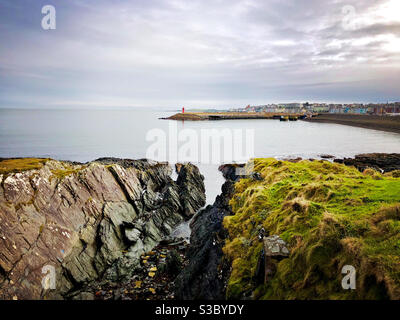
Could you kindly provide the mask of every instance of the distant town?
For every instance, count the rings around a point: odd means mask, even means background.
[[[201,110],[186,110],[183,106],[182,111],[166,118],[161,119],[184,121],[225,120],[273,119],[283,121],[295,121],[299,120],[323,123],[332,123],[385,131],[390,132],[400,133],[400,102],[396,102],[383,104],[360,104],[356,103],[348,104],[307,103],[293,103],[271,104],[255,106],[248,105],[242,108],[234,108],[222,110],[213,109]]]
[[[295,114],[316,113],[346,114],[385,115],[400,115],[400,102],[381,104],[338,104],[316,103],[307,103],[294,103],[272,104],[256,106],[252,106],[248,105],[247,107],[234,109],[234,108],[229,109],[230,112],[259,113],[291,113]]]

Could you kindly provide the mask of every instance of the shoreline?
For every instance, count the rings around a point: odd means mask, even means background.
[[[12,199],[11,205],[22,218],[33,211],[46,212],[52,217],[51,222],[38,220],[20,234],[26,235],[38,233],[42,240],[55,239],[55,247],[47,253],[47,247],[32,258],[38,263],[43,263],[48,254],[59,256],[62,252],[60,270],[70,270],[75,279],[82,277],[83,285],[78,287],[71,283],[73,291],[64,292],[60,286],[58,292],[43,297],[53,298],[87,300],[142,300],[146,299],[185,300],[201,299],[222,300],[226,297],[242,297],[242,292],[231,286],[226,289],[232,276],[229,258],[233,250],[223,251],[227,244],[242,238],[242,229],[235,235],[223,226],[226,220],[238,213],[229,201],[235,197],[235,183],[242,179],[251,181],[251,185],[256,184],[263,188],[272,188],[259,172],[244,177],[236,175],[236,168],[245,164],[223,164],[218,168],[225,180],[213,204],[205,206],[205,186],[201,186],[203,179],[199,168],[189,163],[175,166],[178,176],[176,181],[170,181],[170,168],[167,163],[154,162],[147,159],[137,160],[113,158],[100,158],[86,165],[80,165],[48,159],[26,158],[0,159],[0,180],[4,180],[0,190],[0,204]],[[400,154],[372,153],[357,155],[353,158],[336,159],[332,162],[308,159],[279,160],[271,158],[258,158],[260,164],[282,173],[281,166],[289,166],[305,179],[304,195],[317,202],[325,203],[340,196],[341,184],[331,182],[336,176],[347,172],[352,173],[346,181],[357,183],[356,188],[367,188],[372,183],[380,195],[387,195],[388,204],[394,196],[377,188],[388,184],[387,189],[400,177]],[[37,291],[28,292],[23,286],[11,294],[9,286],[23,274],[24,267],[5,274],[6,286],[0,290],[1,299],[30,299],[29,294],[35,295]],[[99,264],[107,277],[98,278],[98,273],[90,267],[94,258],[88,250],[96,250],[110,260],[110,264]],[[286,209],[292,208],[297,215],[303,210],[320,210],[321,206],[308,207],[307,201],[296,202],[299,198],[287,200],[281,211],[284,216]],[[3,240],[0,244],[14,243],[14,250],[22,250],[20,235],[4,226],[1,236]],[[364,198],[355,192],[354,204],[370,208],[370,201],[381,201],[368,188]],[[90,226],[77,234],[74,226],[80,223],[80,214],[102,217],[91,222],[96,228]],[[185,222],[191,226],[190,242],[170,231]],[[242,266],[249,269],[258,263],[258,259],[247,259]],[[281,179],[288,179],[294,189],[300,187],[294,178],[283,175]],[[57,192],[47,192],[58,187],[59,197],[65,199],[59,210]],[[258,269],[254,280],[264,279],[264,270]],[[304,167],[314,173],[314,179],[304,175]],[[33,199],[26,203],[24,199],[32,199],[32,183],[37,182]],[[160,199],[168,199],[172,196],[176,197],[173,202],[163,202],[160,208]],[[146,237],[142,230],[157,235],[157,239]],[[90,273],[82,276],[79,270],[84,266]],[[60,277],[62,283],[70,283],[69,278]],[[30,277],[41,277],[41,273],[32,272]],[[9,221],[12,214],[3,214],[3,218]],[[115,227],[108,222],[111,218],[118,223]],[[142,241],[138,243],[136,235],[139,230]],[[61,218],[66,214],[71,218],[67,222]],[[167,218],[161,226],[160,215]],[[369,184],[359,186],[360,179]],[[86,239],[87,247],[78,242]],[[246,279],[240,277],[235,279],[246,283]],[[155,186],[159,191],[146,191]],[[359,178],[353,180],[354,171]],[[105,227],[113,229],[107,234]],[[102,239],[99,244],[92,239]],[[314,246],[304,246],[308,251]],[[41,283],[31,278],[31,283]],[[249,193],[249,200],[256,199]],[[169,188],[162,189],[166,182]],[[111,245],[118,250],[109,250]],[[75,259],[77,252],[81,258]],[[30,260],[20,260],[25,264]]]
[[[295,284],[296,277],[280,277],[282,273],[294,275],[287,270],[297,269],[299,275],[314,271],[315,261],[320,265],[321,248],[320,239],[328,238],[324,243],[332,246],[336,249],[321,251],[330,259],[340,257],[337,251],[339,247],[342,254],[349,254],[349,262],[358,263],[357,259],[353,260],[354,252],[348,251],[347,242],[374,238],[360,231],[359,238],[343,237],[342,233],[345,228],[334,215],[341,216],[345,212],[349,221],[353,214],[351,208],[358,205],[370,214],[372,225],[375,220],[373,201],[380,202],[384,196],[390,209],[378,212],[389,213],[381,219],[391,220],[391,212],[397,212],[396,201],[392,201],[390,194],[380,189],[385,181],[391,184],[388,188],[398,181],[400,165],[400,154],[389,154],[373,153],[356,155],[354,158],[340,159],[341,163],[302,159],[297,159],[289,161],[263,158],[258,158],[257,173],[249,177],[236,175],[237,165],[228,164],[218,167],[226,180],[214,204],[203,209],[194,217],[191,225],[192,231],[188,254],[188,264],[177,277],[175,295],[178,300],[266,299],[271,298],[277,300],[288,299],[293,292],[300,299],[307,293],[312,300],[313,293],[302,287],[296,288],[292,291],[276,289],[275,283],[287,278]],[[335,291],[336,286],[331,286],[327,291],[323,291],[328,299],[333,292],[346,299],[363,298],[368,290],[360,293],[353,291],[354,297],[349,297],[344,290]],[[331,273],[325,273],[318,285],[338,281]],[[345,199],[346,203],[337,214],[334,210],[326,214],[326,203],[333,203],[339,209]],[[268,244],[280,243],[278,255],[264,250]],[[284,180],[292,190],[278,194],[276,188]],[[263,208],[271,208],[272,201],[281,201],[275,212],[264,213]],[[352,192],[350,198],[348,190],[342,191],[344,177]],[[286,176],[283,166],[291,169],[291,173],[297,177]],[[359,222],[357,218],[350,222],[356,227],[350,230],[356,230]],[[380,196],[373,198],[372,185]],[[308,231],[312,228],[323,231],[313,233]],[[245,273],[237,272],[238,268],[248,271]],[[277,175],[267,175],[273,170]],[[312,222],[316,217],[320,217],[318,222]],[[301,187],[296,179],[302,179]],[[281,229],[276,228],[277,223],[281,224]],[[372,299],[381,299],[378,294]],[[263,190],[274,190],[269,194]],[[287,254],[298,251],[298,255]],[[306,263],[297,264],[298,259]],[[358,193],[364,187],[365,193]],[[331,270],[332,266],[328,266],[326,270]],[[260,206],[262,200],[266,205]],[[288,262],[292,268],[287,269]],[[317,256],[315,247],[319,250]],[[394,293],[390,298],[395,299]],[[293,229],[298,231],[292,234]]]
[[[310,118],[301,118],[305,115],[295,114],[289,114],[249,113],[232,113],[228,112],[220,113],[203,113],[189,112],[187,113],[178,113],[166,118],[161,118],[162,120],[193,121],[211,121],[234,120],[279,120],[279,116],[284,116],[296,118],[296,121],[300,120],[308,122],[325,123],[330,123],[350,126],[376,130],[380,131],[396,133],[400,134],[400,116],[387,116],[369,115],[347,114],[315,114]]]
[[[163,120],[176,120],[185,121],[183,120],[192,121],[206,121],[229,120],[241,120],[258,119],[279,120],[279,117],[283,116],[291,118],[300,118],[305,116],[301,114],[275,113],[251,113],[229,112],[222,112],[214,113],[198,112],[200,113],[192,112],[188,112],[186,113],[178,113],[166,118],[160,118]]]
[[[321,114],[311,119],[305,119],[302,121],[321,123],[331,123],[363,128],[395,133],[400,134],[400,116],[385,116],[365,115],[343,114]]]

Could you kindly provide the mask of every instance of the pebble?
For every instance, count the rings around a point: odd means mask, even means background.
[[[176,241],[175,246],[170,243],[160,244],[151,251],[143,254],[141,257],[141,266],[137,273],[132,277],[130,282],[126,283],[108,283],[100,285],[93,290],[96,299],[105,300],[119,299],[126,300],[170,300],[175,299],[173,292],[173,285],[174,278],[169,274],[160,272],[160,265],[163,265],[167,259],[169,252],[174,249],[180,251],[180,256],[185,259],[184,253],[187,247],[188,246],[181,241]],[[108,289],[113,288],[113,290]]]

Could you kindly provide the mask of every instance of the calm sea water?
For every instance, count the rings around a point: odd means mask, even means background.
[[[165,117],[173,113],[141,110],[20,110],[0,109],[0,157],[49,157],[61,160],[71,160],[84,162],[105,156],[137,159],[146,157],[146,152],[153,142],[146,140],[146,135],[153,129],[162,129],[168,138],[171,134],[170,129],[171,121],[159,120],[160,117]],[[338,157],[353,156],[360,153],[377,152],[400,152],[400,135],[396,134],[332,124],[322,124],[299,121],[295,122],[283,122],[271,120],[233,120],[229,121],[195,122],[175,122],[178,133],[185,129],[191,129],[200,135],[202,129],[254,129],[254,149],[256,157],[272,157],[285,158],[292,157],[317,158],[322,154],[330,154]],[[207,202],[212,203],[220,190],[223,179],[217,169],[218,165],[199,162],[199,166],[206,179]]]

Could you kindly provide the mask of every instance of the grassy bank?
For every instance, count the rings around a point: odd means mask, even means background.
[[[383,175],[369,168],[363,174],[354,168],[335,163],[302,161],[298,163],[279,161],[272,159],[256,159],[255,170],[261,174],[262,180],[242,179],[235,186],[235,193],[230,202],[235,215],[225,218],[224,225],[230,234],[224,248],[224,253],[232,262],[233,267],[227,290],[227,298],[239,298],[250,291],[255,299],[381,299],[385,298],[400,299],[400,182],[399,171]],[[276,274],[265,284],[255,284],[254,279],[255,270],[263,243],[257,237],[262,227],[271,235],[279,235],[287,242],[290,253],[290,257],[276,263]],[[341,270],[344,265],[353,265],[357,272],[357,290],[344,290],[341,285],[342,277]]]

